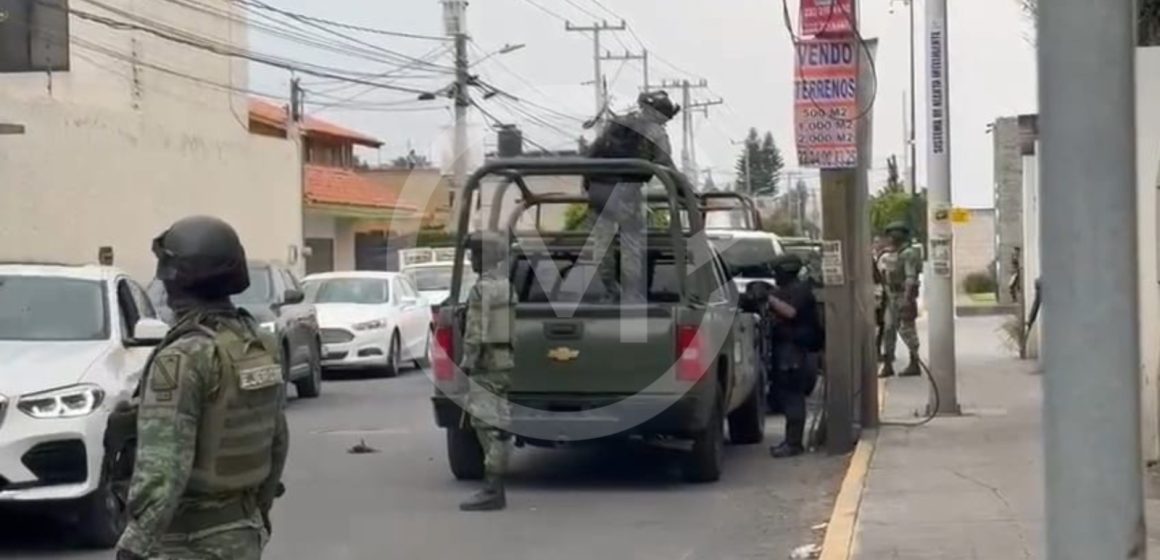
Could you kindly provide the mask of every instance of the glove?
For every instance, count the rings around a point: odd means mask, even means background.
[[[115,560],[146,560],[146,558],[139,555],[131,551],[124,549],[117,549]]]

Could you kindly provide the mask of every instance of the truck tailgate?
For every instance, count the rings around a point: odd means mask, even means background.
[[[585,305],[569,317],[562,317],[550,305],[521,305],[517,313],[516,337],[517,357],[511,389],[512,393],[540,393],[585,395],[633,394],[643,391],[659,379],[671,379],[675,355],[674,319],[671,306],[649,305],[623,316],[619,305]]]

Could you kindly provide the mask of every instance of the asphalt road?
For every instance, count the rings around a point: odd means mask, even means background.
[[[400,378],[327,380],[320,399],[290,403],[291,455],[286,475],[287,495],[275,505],[273,537],[264,557],[274,559],[380,560],[384,558],[435,560],[454,558],[489,560],[589,560],[593,558],[649,560],[726,560],[787,558],[792,548],[819,540],[811,526],[827,520],[847,459],[816,454],[786,461],[770,460],[766,445],[727,448],[726,475],[716,484],[692,485],[681,482],[674,452],[641,444],[563,450],[517,449],[506,512],[461,513],[456,504],[475,489],[472,484],[456,482],[446,466],[442,432],[434,427],[429,403],[430,385],[423,374],[412,370]],[[69,542],[67,526],[34,517],[0,515],[0,558],[108,559],[111,553],[77,552]],[[347,450],[363,441],[377,452],[354,455]],[[782,421],[771,417],[769,443],[777,439]]]

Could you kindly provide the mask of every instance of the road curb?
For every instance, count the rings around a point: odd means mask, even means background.
[[[856,447],[836,500],[827,528],[819,560],[849,560],[853,552],[856,526],[866,480],[876,444],[877,430],[872,429],[864,431]]]

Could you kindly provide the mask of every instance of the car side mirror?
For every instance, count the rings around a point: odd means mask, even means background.
[[[162,320],[151,318],[142,318],[136,324],[133,329],[131,340],[129,341],[131,346],[155,346],[161,343],[163,339],[167,336],[170,330],[170,326]]]
[[[290,305],[302,303],[305,299],[304,293],[299,290],[290,288],[286,290],[283,295],[283,305]]]

